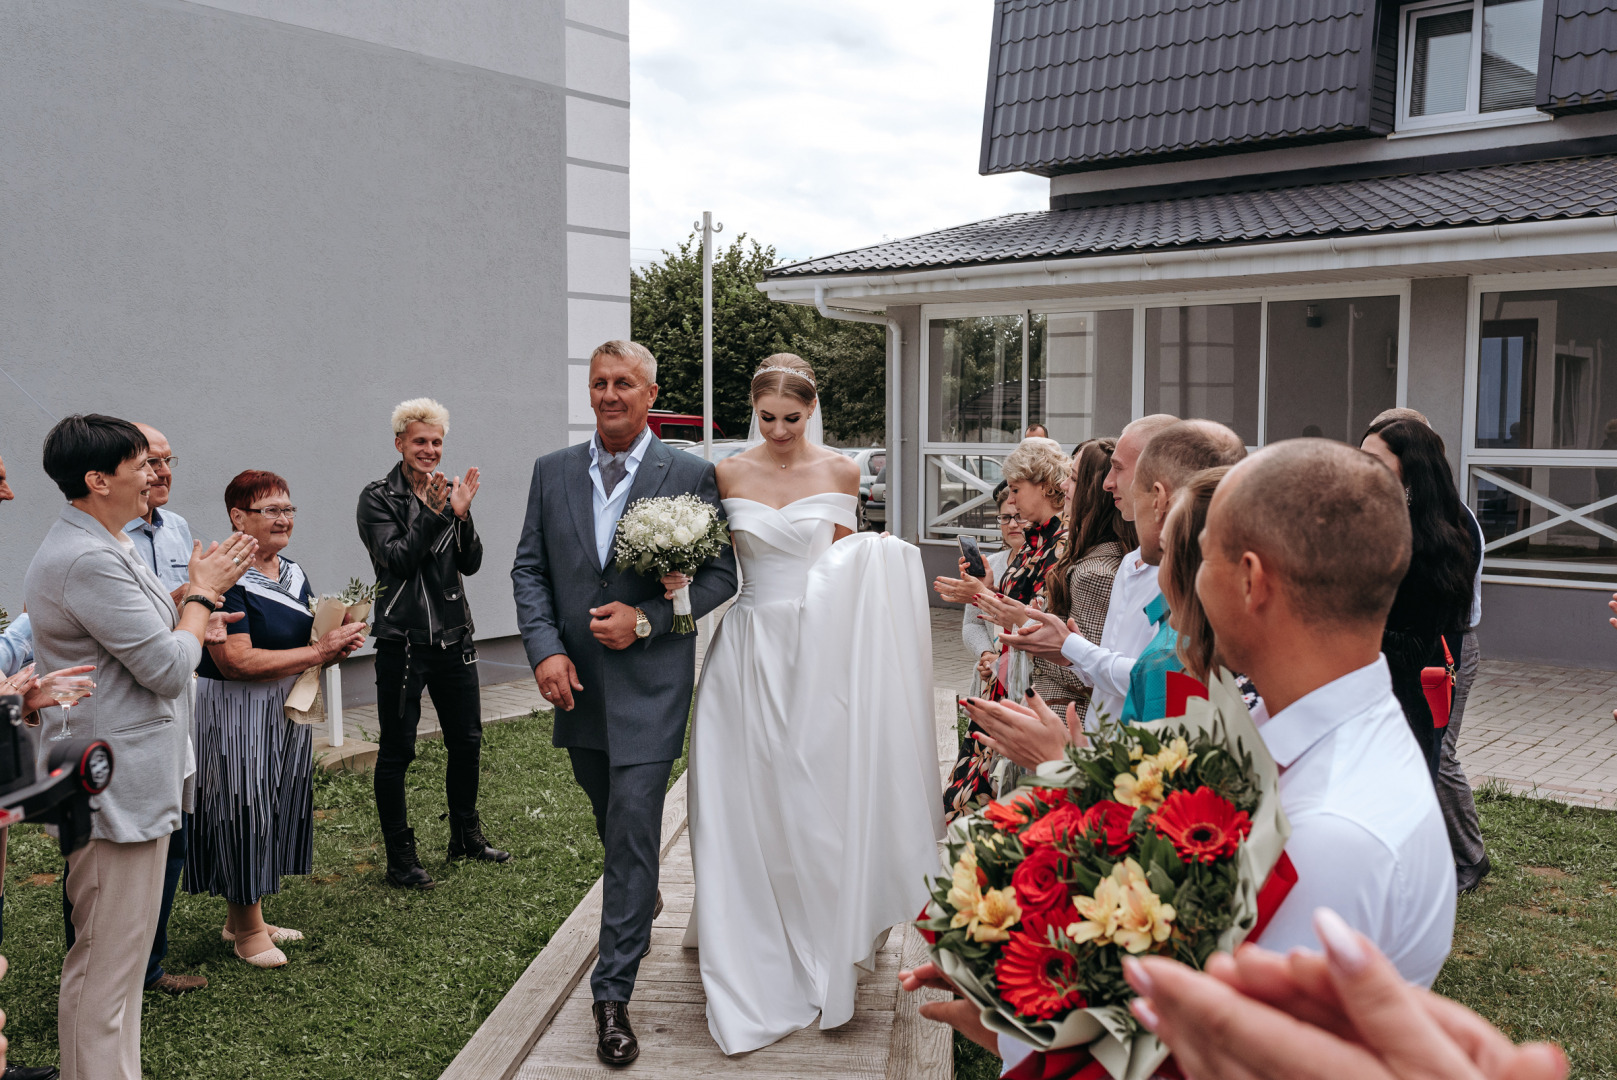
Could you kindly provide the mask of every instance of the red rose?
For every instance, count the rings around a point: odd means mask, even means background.
[[[1047,916],[1063,925],[1076,920],[1069,887],[1063,877],[1067,867],[1067,859],[1052,846],[1038,846],[1033,849],[1013,873],[1011,883],[1015,890],[1016,900],[1026,918],[1033,915]],[[1057,915],[1068,911],[1070,915]]]
[[[1133,843],[1131,824],[1136,808],[1111,800],[1103,800],[1093,805],[1084,815],[1084,831],[1096,845],[1104,850],[1106,854],[1114,856],[1127,853]]]
[[[1193,793],[1181,792],[1172,793],[1149,819],[1153,826],[1173,843],[1180,857],[1187,862],[1211,863],[1234,855],[1241,841],[1250,833],[1251,825],[1248,815],[1203,785]]]
[[[1086,1007],[1086,1002],[1079,986],[1080,975],[1076,956],[1049,944],[1048,932],[1052,924],[1042,917],[1034,916],[1024,920],[1021,929],[1012,931],[995,968],[995,977],[1000,996],[1021,1015],[1046,1020],[1065,1016],[1070,1010]]]
[[[1071,802],[1064,802],[1035,821],[1020,835],[1024,846],[1035,846],[1055,843],[1058,838],[1082,833],[1084,826],[1084,812]]]

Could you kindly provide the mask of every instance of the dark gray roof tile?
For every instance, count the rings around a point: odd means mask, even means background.
[[[1414,228],[1435,228],[1597,215],[1617,215],[1617,155],[1510,164],[1146,202],[1016,214],[777,267],[770,277],[855,273],[874,273],[1143,250],[1355,234]]]

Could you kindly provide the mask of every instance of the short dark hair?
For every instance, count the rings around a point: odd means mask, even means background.
[[[1154,434],[1136,463],[1135,486],[1146,491],[1157,481],[1171,491],[1181,486],[1193,475],[1206,469],[1233,465],[1246,457],[1246,448],[1239,435],[1224,425],[1208,420],[1192,419],[1177,422],[1163,428]]]
[[[90,493],[84,475],[91,471],[113,474],[124,463],[147,452],[150,443],[132,422],[101,414],[73,414],[58,422],[46,436],[43,451],[43,468],[69,500],[82,498]]]
[[[1222,555],[1234,561],[1250,550],[1280,579],[1296,616],[1319,625],[1383,625],[1411,558],[1411,530],[1403,492],[1391,471],[1370,454],[1330,439],[1292,439],[1273,444],[1247,458],[1224,479]]]
[[[992,496],[997,507],[1002,507],[1009,496],[1009,486],[1005,481],[1001,480],[994,489]]]
[[[250,509],[254,501],[277,492],[285,492],[290,496],[289,486],[284,478],[270,471],[249,469],[237,474],[226,487],[225,498],[227,509]]]

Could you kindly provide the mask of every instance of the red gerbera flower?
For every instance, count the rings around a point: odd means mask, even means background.
[[[1078,834],[1083,831],[1084,812],[1071,802],[1064,802],[1037,820],[1020,836],[1024,847],[1055,843],[1057,839],[1070,834]]]
[[[1001,997],[1022,1015],[1048,1020],[1087,1005],[1079,985],[1080,975],[1076,956],[1049,944],[1048,932],[1051,924],[1042,916],[1033,916],[1024,920],[1021,928],[1012,932],[995,967],[996,982]]]
[[[1248,815],[1207,787],[1202,785],[1193,794],[1181,791],[1171,794],[1149,819],[1162,835],[1170,839],[1181,858],[1188,862],[1210,863],[1233,856],[1240,842],[1250,833],[1251,825]]]

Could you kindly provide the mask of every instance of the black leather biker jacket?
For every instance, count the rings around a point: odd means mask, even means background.
[[[484,550],[470,516],[461,521],[448,507],[436,515],[410,490],[400,463],[386,477],[365,486],[358,501],[357,520],[360,536],[371,557],[380,591],[372,614],[376,640],[447,646],[472,639],[473,623],[462,577],[479,571]]]

